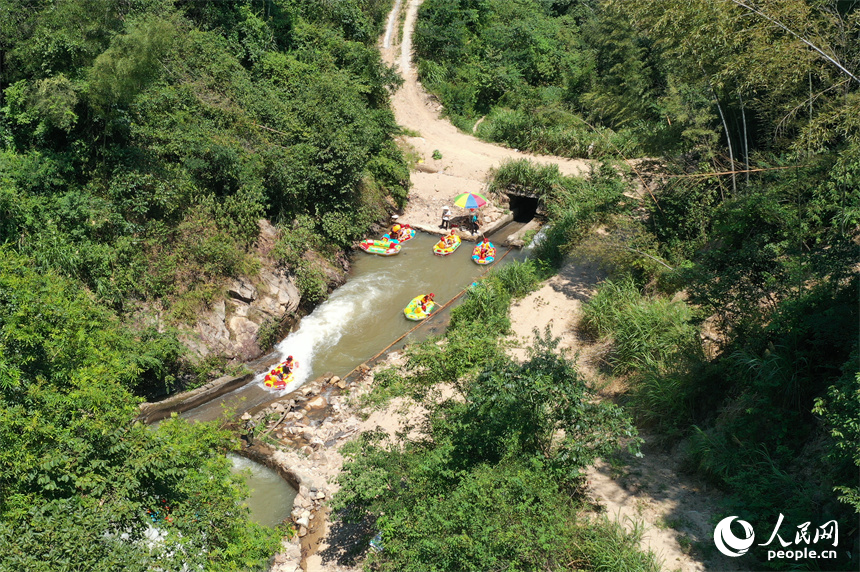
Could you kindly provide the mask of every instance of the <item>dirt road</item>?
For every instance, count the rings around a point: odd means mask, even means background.
[[[419,135],[403,138],[423,159],[418,171],[413,172],[409,203],[400,221],[411,224],[436,225],[443,205],[451,205],[451,199],[461,192],[481,192],[486,188],[488,171],[507,160],[525,158],[543,164],[556,163],[563,174],[574,175],[588,170],[588,161],[545,156],[537,156],[490,144],[460,131],[447,120],[440,117],[441,105],[422,89],[411,61],[412,47],[412,36],[420,0],[404,0],[405,17],[402,42],[396,42],[399,16],[389,17],[388,28],[380,48],[384,61],[398,69],[406,82],[392,97],[392,105],[398,124]],[[434,151],[438,151],[442,158],[433,160]],[[394,7],[398,11],[399,0]]]

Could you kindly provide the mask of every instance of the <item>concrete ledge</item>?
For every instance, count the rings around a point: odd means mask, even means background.
[[[208,383],[196,389],[170,397],[162,401],[151,403],[144,403],[140,405],[141,413],[136,418],[146,424],[150,424],[170,416],[174,412],[181,413],[199,406],[231,391],[243,385],[254,376],[253,372],[239,376],[224,376]]]
[[[463,241],[472,242],[476,242],[483,236],[489,236],[513,220],[513,214],[508,214],[503,216],[499,219],[481,228],[477,234],[473,234],[462,227],[458,227],[457,234]],[[446,229],[442,229],[437,226],[418,224],[411,224],[412,228],[434,235],[443,236],[450,232]]]
[[[542,228],[543,224],[537,220],[534,219],[525,225],[518,231],[506,237],[499,243],[503,246],[523,247],[525,244],[523,238],[528,231],[536,231]]]

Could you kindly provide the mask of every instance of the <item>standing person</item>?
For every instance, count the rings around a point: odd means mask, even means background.
[[[479,229],[479,225],[477,211],[474,209],[470,209],[470,220],[471,232],[473,235],[478,233]]]
[[[443,206],[442,211],[442,223],[439,228],[448,229],[449,227],[451,215],[450,214],[450,210],[448,206]]]

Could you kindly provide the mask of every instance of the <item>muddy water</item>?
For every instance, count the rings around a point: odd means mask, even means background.
[[[407,241],[398,255],[387,257],[356,252],[348,281],[300,322],[299,328],[276,346],[275,350],[282,360],[292,354],[299,364],[294,381],[286,390],[294,389],[306,381],[329,372],[342,377],[387,346],[417,324],[404,318],[402,310],[416,295],[433,292],[438,303],[444,304],[488,269],[471,261],[471,253],[474,243],[465,242],[451,255],[443,257],[433,255],[432,246],[438,241],[438,237],[419,232],[413,240]],[[264,387],[261,373],[253,381],[218,400],[186,412],[182,416],[200,420],[212,420],[222,415],[225,407],[236,412],[245,411],[269,400],[279,393]],[[417,332],[418,336],[441,333],[441,325]],[[523,258],[523,253],[514,250],[505,258],[504,263]],[[506,249],[498,248],[497,253],[499,259]]]
[[[245,501],[250,510],[251,520],[265,526],[274,528],[290,515],[297,492],[275,471],[263,465],[236,455],[228,455],[233,464],[233,472],[246,474],[246,482],[251,490],[250,497]]]

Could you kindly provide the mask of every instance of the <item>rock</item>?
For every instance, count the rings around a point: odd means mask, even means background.
[[[337,387],[341,389],[345,389],[347,387],[348,383],[344,380],[339,380],[336,384]]]
[[[311,512],[310,510],[304,510],[300,512],[299,518],[310,518],[312,513]]]
[[[242,301],[235,299],[228,299],[227,301],[229,312],[231,316],[236,316],[244,318],[248,318],[250,313],[252,309],[252,306]]]
[[[299,537],[303,537],[307,535],[308,531],[308,530],[305,526],[301,526],[299,529],[298,535]]]
[[[218,299],[212,306],[214,314],[218,320],[222,323],[224,323],[226,316],[226,307],[224,299]]]
[[[309,526],[309,517],[304,517],[304,516],[299,518],[296,522],[296,524],[303,528]]]
[[[315,496],[314,498],[318,500],[322,500],[326,498],[326,493],[323,491],[318,491]]]
[[[308,445],[305,445],[301,450],[302,454],[307,455],[305,456],[310,456],[314,451],[312,447]]]
[[[327,404],[326,399],[322,396],[318,395],[307,402],[304,406],[309,410],[326,408]]]
[[[257,289],[248,281],[245,278],[241,277],[233,279],[232,284],[227,289],[227,294],[232,297],[247,303],[253,302],[257,297]]]

